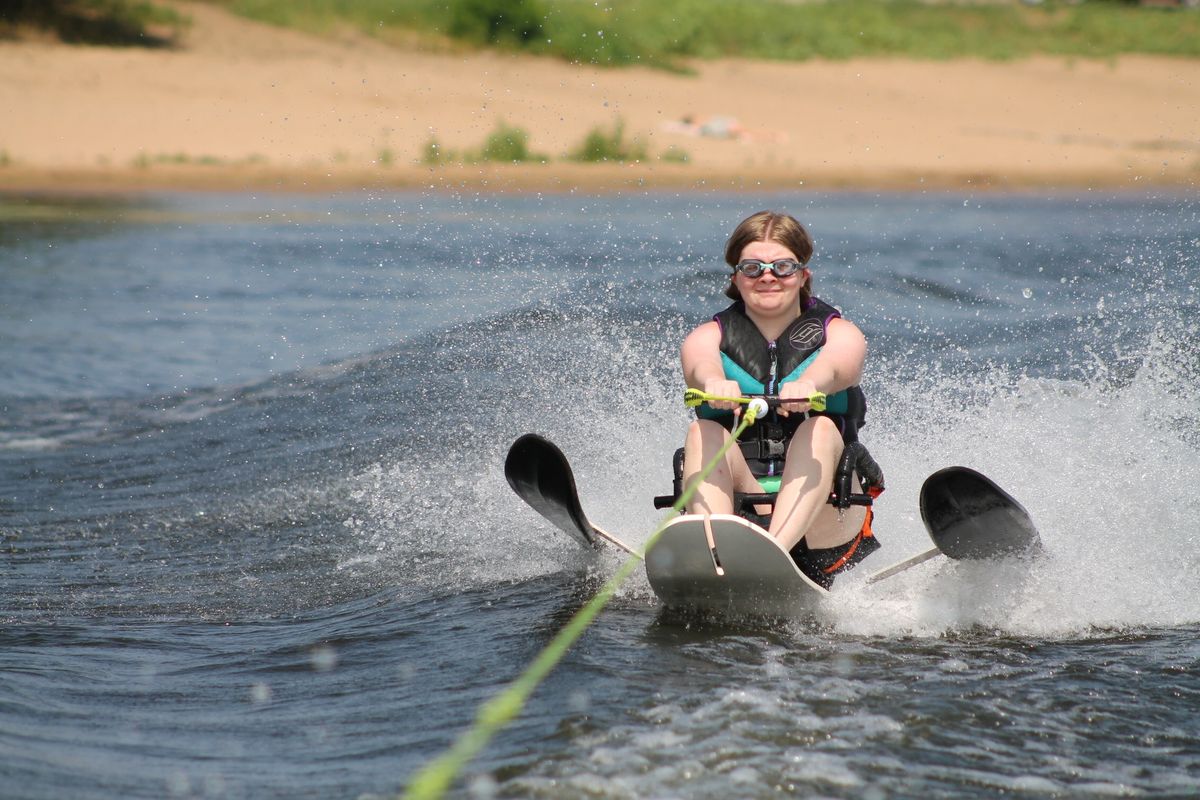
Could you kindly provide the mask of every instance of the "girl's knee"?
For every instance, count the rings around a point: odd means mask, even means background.
[[[711,420],[697,419],[690,424],[687,433],[687,440],[688,444],[696,443],[716,437],[722,443],[724,438],[728,433],[725,428],[716,422]]]
[[[840,444],[843,440],[841,431],[833,420],[828,417],[820,416],[811,419],[815,426],[814,435],[822,441],[834,440]]]
[[[795,435],[792,443],[794,447],[799,441],[806,440],[806,448],[811,448],[811,452],[818,453],[828,452],[833,454],[835,458],[839,457],[844,446],[841,431],[833,420],[827,417],[819,416],[812,417],[805,421],[797,433],[806,432],[806,436]]]

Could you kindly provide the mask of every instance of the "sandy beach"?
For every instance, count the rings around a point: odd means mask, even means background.
[[[247,21],[208,5],[174,3],[193,20],[179,47],[169,50],[69,46],[45,41],[0,42],[0,191],[91,191],[151,189],[329,189],[426,186],[470,186],[488,189],[599,190],[638,186],[730,188],[783,187],[1196,187],[1200,178],[1200,61],[1138,56],[1103,62],[1040,58],[1012,62],[875,60],[793,63],[749,61],[696,62],[690,76],[643,68],[599,69],[501,52],[447,52],[385,44],[356,33],[328,40]],[[423,164],[421,155],[431,138],[448,151],[477,150],[500,121],[528,131],[530,150],[550,157],[546,164]],[[584,165],[563,160],[597,125],[609,129],[618,121],[646,147],[647,158],[639,163]],[[666,152],[687,154],[687,164],[662,160]]]

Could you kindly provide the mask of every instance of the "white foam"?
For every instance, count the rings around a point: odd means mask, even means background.
[[[1168,320],[1128,347],[1144,354],[1120,379],[1097,367],[1088,379],[1029,378],[1005,369],[963,376],[893,356],[866,385],[872,402],[863,438],[888,475],[888,490],[878,504],[876,530],[884,547],[856,571],[840,578],[826,607],[828,622],[844,634],[933,636],[974,627],[1031,636],[1087,636],[1096,631],[1187,624],[1200,621],[1200,500],[1188,487],[1200,486],[1200,466],[1195,447],[1200,391],[1194,360],[1195,324]],[[427,455],[401,453],[354,478],[356,507],[347,521],[356,542],[344,564],[369,553],[419,584],[457,587],[523,579],[589,564],[596,575],[609,575],[624,558],[619,552],[591,555],[521,503],[505,483],[500,470],[507,444],[519,433],[535,429],[560,445],[573,466],[582,505],[591,521],[637,547],[646,540],[662,513],[652,510],[652,497],[670,492],[671,458],[688,425],[673,347],[679,332],[666,326],[643,337],[625,337],[598,323],[571,330],[570,386],[557,374],[539,373],[529,395],[512,401],[513,412],[485,433],[473,432],[475,471],[431,463]],[[917,496],[924,476],[954,463],[983,471],[1026,506],[1042,534],[1046,556],[1032,567],[1021,563],[955,564],[939,558],[868,588],[861,583],[866,574],[931,546],[918,515]],[[621,602],[653,604],[653,596],[640,570],[619,592]],[[553,335],[562,321],[551,318],[541,334]],[[520,352],[509,354],[521,369]]]
[[[885,547],[862,566],[865,573],[929,546],[914,512],[920,477],[948,463],[971,466],[989,475],[1027,507],[1041,532],[1047,555],[1036,563],[966,564],[937,559],[869,588],[849,576],[837,586],[829,604],[837,629],[852,633],[932,635],[977,626],[1020,635],[1075,636],[1115,629],[1182,625],[1200,621],[1200,536],[1195,521],[1200,513],[1200,500],[1189,488],[1200,484],[1200,461],[1187,437],[1196,427],[1200,395],[1194,375],[1181,382],[1182,361],[1165,355],[1195,345],[1166,337],[1160,327],[1148,343],[1142,365],[1128,382],[1017,379],[998,371],[990,382],[973,387],[973,401],[956,406],[951,378],[933,375],[934,389],[907,395],[891,386],[897,421],[911,415],[928,419],[917,426],[885,423],[871,428],[871,448],[893,481],[879,506],[877,530]]]

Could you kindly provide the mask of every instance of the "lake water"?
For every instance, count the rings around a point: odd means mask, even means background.
[[[889,477],[875,526],[884,548],[839,582],[815,620],[708,624],[664,614],[638,571],[534,695],[522,716],[492,741],[452,790],[455,797],[1200,797],[1200,199],[1176,194],[555,194],[518,196],[418,193],[332,195],[176,195],[72,201],[8,198],[0,238],[0,790],[2,798],[352,798],[393,794],[453,741],[621,563],[618,553],[586,553],[520,503],[501,475],[507,445],[527,430],[547,435],[569,455],[591,521],[638,544],[659,520],[650,498],[669,489],[671,456],[687,424],[676,352],[684,332],[724,306],[723,239],[742,217],[766,207],[794,212],[814,234],[816,294],[839,306],[869,337],[867,444]],[[1041,530],[1047,554],[1035,564],[930,562],[870,587],[864,574],[928,548],[915,501],[923,476],[952,463],[981,469],[1023,502]]]

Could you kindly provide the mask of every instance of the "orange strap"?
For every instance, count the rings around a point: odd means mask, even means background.
[[[852,540],[848,549],[835,563],[821,571],[826,574],[830,574],[841,568],[855,553],[861,541],[867,538],[874,538],[871,526],[873,518],[873,510],[872,506],[867,506],[863,525],[856,537]],[[877,499],[884,491],[884,487],[876,486],[867,487],[866,491],[873,499]]]
[[[846,564],[852,557],[856,551],[861,541],[867,538],[873,538],[873,533],[871,526],[873,515],[873,509],[867,506],[866,513],[863,525],[860,531],[851,542],[849,547],[842,557],[828,567],[821,571],[826,574],[832,574]]]

